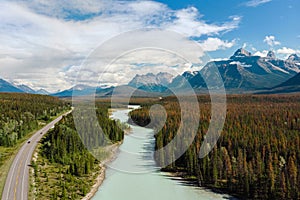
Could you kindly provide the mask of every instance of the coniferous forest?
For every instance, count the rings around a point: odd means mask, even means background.
[[[199,126],[197,134],[193,142],[185,153],[178,160],[161,170],[174,172],[178,173],[199,185],[230,193],[244,199],[300,199],[300,95],[232,95],[227,97],[227,114],[225,124],[221,136],[212,151],[204,158],[200,160],[198,156],[201,144],[209,127],[211,107],[209,96],[198,96],[200,112],[200,116],[194,116],[192,110],[189,117],[199,117]],[[156,141],[156,149],[160,149],[170,142],[176,134],[181,120],[179,103],[175,97],[168,97],[159,103],[163,105],[167,113],[167,119],[165,124],[161,130],[155,135]],[[135,110],[130,113],[132,120],[139,125],[145,126],[151,121],[149,115],[149,109],[151,105],[145,103],[141,109]],[[169,152],[164,152],[164,154],[155,154],[156,161],[159,165],[163,165],[164,159]],[[151,119],[160,119],[159,113]]]
[[[211,115],[211,108],[210,97],[205,95],[198,96],[200,115],[196,116],[191,108],[189,114],[190,119],[199,118],[199,125],[197,134],[192,143],[184,154],[171,164],[161,170],[173,172],[200,186],[208,187],[218,191],[226,192],[243,199],[300,199],[300,94],[291,94],[289,95],[228,95],[227,100],[227,113],[224,127],[221,136],[212,151],[205,158],[200,159],[198,155],[210,123]],[[96,102],[96,116],[104,134],[100,134],[99,130],[93,129],[94,124],[82,109],[82,127],[74,124],[73,114],[66,116],[40,141],[38,157],[32,162],[34,173],[33,192],[37,197],[51,199],[80,199],[88,192],[100,170],[99,162],[102,160],[94,157],[90,152],[98,147],[115,144],[123,140],[124,136],[120,123],[109,119],[109,103]],[[68,103],[57,98],[40,95],[18,94],[0,94],[0,107],[1,111],[0,122],[0,148],[11,148],[15,146],[31,132],[44,125],[60,113],[70,108]],[[149,117],[149,109],[153,104],[160,103],[167,111],[167,121],[155,135],[156,141],[155,149],[160,149],[168,144],[177,134],[181,119],[181,111],[177,97],[166,97],[161,100],[137,99],[132,99],[131,103],[143,105],[141,109],[135,110],[130,113],[132,120],[139,125],[144,126],[150,123],[152,119],[158,122],[153,125],[160,126],[163,121],[162,112],[154,111],[154,116]],[[155,155],[155,159],[158,165],[164,165],[167,159],[173,151]],[[107,156],[106,150],[100,147],[100,154]],[[190,104],[188,97],[183,104]],[[0,159],[2,164],[4,158],[2,153]],[[77,129],[84,130],[79,135]],[[104,138],[110,139],[108,144]]]
[[[43,95],[39,95],[15,93],[0,93],[0,190],[2,191],[7,174],[14,157],[23,143],[37,130],[44,126],[56,117],[66,111],[70,109],[69,104],[57,98]]]
[[[0,93],[0,146],[10,147],[15,145],[17,141],[23,138],[27,134],[35,129],[43,123],[47,123],[50,119],[68,108],[67,103],[62,101],[57,98],[43,95],[38,95],[14,93]]]
[[[90,190],[101,170],[99,164],[102,160],[95,158],[89,150],[88,150],[86,145],[92,145],[96,148],[95,144],[100,145],[97,147],[101,148],[101,136],[98,131],[93,131],[93,123],[88,123],[89,119],[87,115],[82,115],[84,127],[78,127],[85,129],[84,135],[77,132],[73,117],[73,115],[69,114],[62,119],[53,129],[49,131],[41,141],[39,157],[38,156],[37,162],[33,162],[34,172],[35,177],[33,182],[35,182],[35,189],[34,196],[49,199],[80,199],[86,195]],[[96,108],[97,118],[105,136],[109,138],[112,144],[117,143],[123,140],[124,134],[119,125],[116,121],[109,119],[108,106],[104,103],[99,103]],[[103,147],[100,151],[104,154],[109,154]],[[83,143],[84,140],[91,141],[92,144]]]

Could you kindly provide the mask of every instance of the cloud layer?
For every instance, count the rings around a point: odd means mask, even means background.
[[[127,31],[143,28],[157,28],[175,31],[189,37],[200,37],[206,35],[211,37],[208,40],[203,42],[202,47],[207,51],[211,51],[224,48],[228,48],[232,46],[234,42],[223,41],[216,37],[221,33],[233,30],[237,28],[240,21],[240,17],[230,18],[222,23],[208,23],[202,19],[202,16],[197,9],[193,7],[177,10],[173,10],[169,8],[164,4],[151,1],[108,1],[92,0],[84,1],[74,0],[70,1],[64,0],[36,0],[32,1],[22,0],[14,1],[1,1],[0,6],[1,10],[0,15],[0,40],[1,44],[0,51],[0,64],[5,70],[1,70],[1,76],[5,78],[27,83],[34,88],[43,88],[53,91],[70,87],[73,83],[65,73],[73,67],[69,66],[79,66],[89,54],[94,49],[100,44],[114,36]]]
[[[257,7],[257,6],[273,1],[271,0],[251,0],[245,3],[245,5],[249,7]]]

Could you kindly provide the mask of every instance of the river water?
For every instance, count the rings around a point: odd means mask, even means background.
[[[154,142],[153,133],[152,129],[145,128],[131,125],[131,133],[125,136],[123,144],[120,147],[120,151],[115,160],[107,166],[106,174],[106,178],[93,198],[93,200],[202,200],[231,199],[231,197],[227,195],[214,193],[210,191],[198,187],[188,186],[182,182],[179,178],[175,180],[166,173],[160,172],[155,165],[153,156]],[[129,109],[123,109],[121,110],[117,110],[112,113],[112,118],[117,119],[123,122],[127,122]]]

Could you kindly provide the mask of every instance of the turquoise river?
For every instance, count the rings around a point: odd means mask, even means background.
[[[183,182],[180,178],[173,178],[166,173],[160,172],[155,165],[155,162],[153,156],[154,142],[153,131],[152,129],[131,125],[131,133],[125,136],[123,144],[119,147],[119,152],[115,160],[107,166],[106,177],[104,181],[93,198],[93,200],[203,200],[234,199],[228,195],[222,194],[218,194],[206,189],[197,187],[189,186]],[[126,122],[128,119],[128,115],[129,109],[120,109],[113,112],[111,117],[114,119],[118,119],[122,122]]]

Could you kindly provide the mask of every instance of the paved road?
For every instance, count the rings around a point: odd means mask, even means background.
[[[29,182],[29,166],[31,162],[32,155],[39,141],[48,130],[52,127],[59,121],[60,121],[63,115],[62,114],[61,116],[54,120],[38,131],[29,139],[30,143],[26,142],[21,148],[15,158],[10,168],[6,181],[2,196],[2,200],[28,200]],[[65,115],[69,114],[72,111],[68,111]]]

